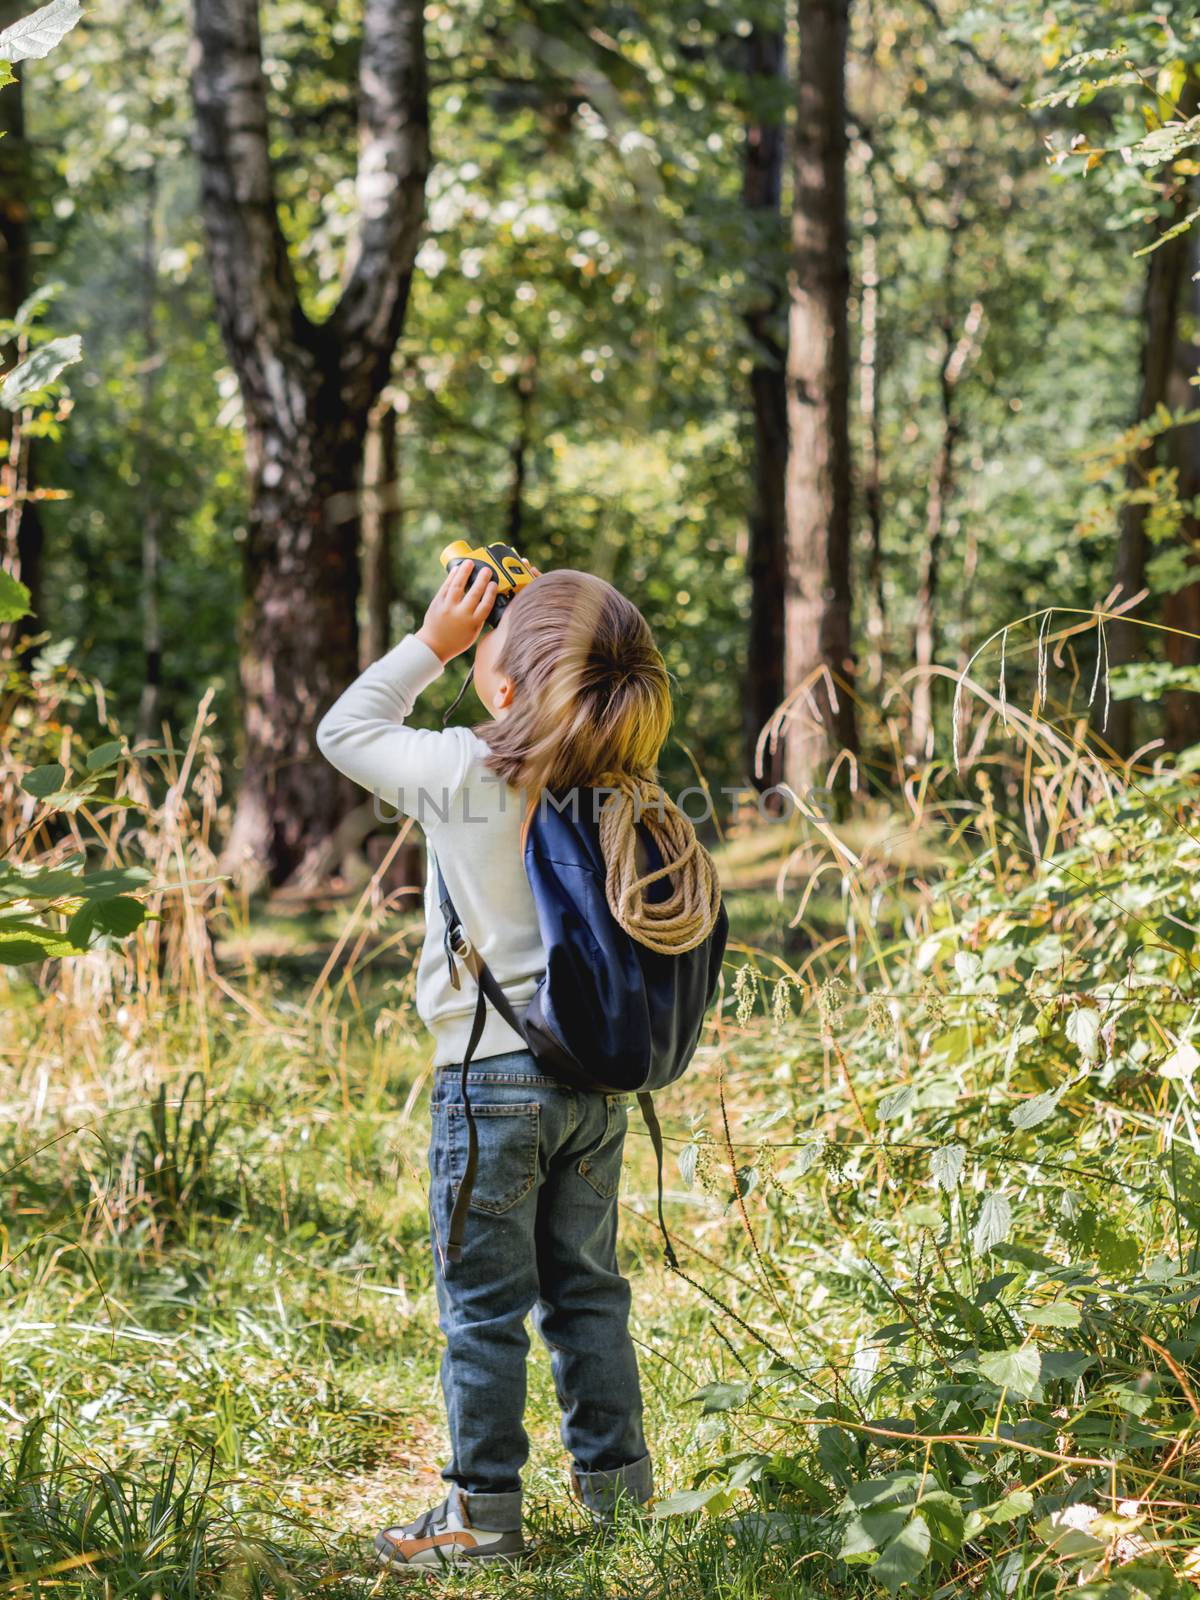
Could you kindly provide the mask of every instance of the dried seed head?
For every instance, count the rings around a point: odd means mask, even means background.
[[[754,1010],[757,988],[757,975],[754,968],[748,963],[744,963],[738,970],[734,978],[733,990],[736,1006],[735,1014],[738,1025],[743,1026],[748,1022]]]
[[[868,1004],[867,1023],[871,1031],[882,1037],[887,1037],[895,1030],[895,1024],[891,1009],[885,998],[880,995],[871,995]]]
[[[946,1010],[944,998],[936,988],[931,980],[926,980],[920,991],[920,1001],[924,1006],[928,1017],[931,1023],[938,1026],[944,1025],[946,1021]]]
[[[771,1008],[773,1025],[777,1030],[783,1029],[792,1018],[791,997],[792,986],[788,977],[781,977],[775,985],[772,996]]]
[[[706,1195],[716,1198],[724,1198],[728,1187],[723,1181],[721,1167],[714,1147],[708,1135],[697,1135],[697,1156],[695,1170],[696,1183]]]
[[[825,980],[819,987],[817,993],[817,1004],[823,1027],[829,1033],[841,1022],[844,1009],[842,999],[845,987],[839,978],[834,977]]]

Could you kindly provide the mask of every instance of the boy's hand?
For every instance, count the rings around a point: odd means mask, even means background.
[[[498,589],[495,578],[482,567],[474,569],[465,562],[460,562],[449,571],[428,607],[423,623],[416,635],[445,663],[470,648],[477,638],[493,606]]]

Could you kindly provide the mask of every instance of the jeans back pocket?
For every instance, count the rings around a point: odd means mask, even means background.
[[[540,1107],[536,1102],[517,1104],[476,1104],[473,1099],[471,1107],[478,1135],[478,1162],[470,1209],[495,1215],[507,1212],[531,1191],[537,1178],[540,1122]],[[456,1193],[465,1173],[468,1149],[468,1131],[462,1103],[434,1106],[434,1141],[441,1139],[447,1158],[448,1175]]]
[[[627,1100],[622,1096],[608,1094],[605,1098],[603,1129],[597,1142],[578,1163],[577,1168],[580,1177],[604,1200],[614,1199],[619,1190],[622,1172],[623,1152],[628,1119]]]

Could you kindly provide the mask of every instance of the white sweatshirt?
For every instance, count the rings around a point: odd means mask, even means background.
[[[432,855],[436,856],[464,929],[521,1016],[547,963],[520,845],[521,797],[483,766],[488,746],[466,727],[427,732],[405,726],[418,694],[441,674],[444,664],[426,644],[411,633],[358,677],[325,714],[316,731],[317,746],[332,765],[376,795],[385,816],[414,816],[423,828],[430,852],[425,893],[426,934],[417,972],[417,1012],[434,1035],[436,1065],[460,1063],[466,1046],[476,1001],[476,984],[458,962],[460,989],[452,988],[443,944],[444,932]],[[490,1005],[475,1060],[524,1048],[524,1043]]]

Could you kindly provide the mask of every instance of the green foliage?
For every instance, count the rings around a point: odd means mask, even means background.
[[[1158,703],[1164,693],[1172,689],[1200,693],[1200,666],[1176,666],[1166,662],[1147,661],[1139,662],[1113,669],[1110,680],[1112,698],[1117,700],[1137,698],[1152,703]]]
[[[59,857],[52,867],[11,856],[0,860],[0,964],[14,966],[74,955],[110,938],[123,939],[135,932],[145,919],[145,908],[135,895],[149,885],[150,871],[140,866],[88,868],[84,854]],[[107,792],[123,754],[121,743],[110,741],[87,754],[83,773],[71,779],[60,762],[47,763],[23,773],[19,788],[38,802],[36,813],[21,833],[35,833],[57,815],[67,815],[91,805],[130,806],[134,802]]]
[[[18,410],[42,399],[66,367],[82,359],[82,342],[79,335],[55,338],[39,346],[6,376],[0,390],[0,403],[10,410]]]
[[[766,1129],[755,1155],[761,1200],[749,1218],[760,1272],[739,1324],[716,1316],[754,1381],[716,1379],[698,1394],[706,1413],[736,1429],[737,1449],[707,1461],[698,1489],[709,1512],[725,1510],[748,1443],[766,1428],[771,1440],[747,1480],[759,1502],[815,1525],[823,1548],[891,1593],[908,1584],[918,1593],[982,1564],[1095,1582],[1137,1554],[1130,1585],[1175,1594],[1170,1550],[1191,1547],[1200,1500],[1185,1462],[1200,1423],[1200,1169],[1192,1084],[1197,1070],[1194,975],[1200,912],[1200,802],[1190,770],[1150,778],[1081,819],[1072,841],[1030,874],[998,845],[949,876],[919,937],[895,941],[865,966],[857,999],[844,994],[815,1031],[802,1029],[787,1054],[787,1091],[769,1096],[753,1122]],[[777,1035],[741,1043],[742,1065],[779,1058]],[[773,1141],[822,1154],[784,1167]],[[822,1087],[812,1068],[832,1052],[840,1071]],[[699,1508],[676,1495],[661,1510],[666,1516]],[[893,1007],[880,1027],[877,983]]]
[[[787,112],[787,87],[745,77],[742,51],[752,15],[722,1],[680,21],[660,8],[438,7],[429,15],[434,151],[426,232],[390,391],[401,413],[394,636],[418,621],[447,538],[517,535],[541,564],[588,565],[626,588],[649,615],[677,684],[681,711],[665,774],[672,786],[691,782],[693,755],[712,784],[743,781],[741,680],[747,598],[744,570],[751,464],[747,308],[770,302],[785,278],[786,227],[748,216],[742,197],[746,113]],[[857,283],[868,178],[879,261],[880,499],[883,553],[878,670],[863,647],[869,704],[881,679],[910,665],[912,610],[941,425],[937,351],[980,298],[983,330],[956,394],[957,472],[939,573],[941,657],[950,661],[1006,618],[1048,600],[1089,605],[1109,588],[1114,505],[1097,506],[1096,539],[1077,539],[1088,445],[1127,426],[1134,407],[1138,327],[1130,312],[1142,271],[1100,185],[1069,187],[1042,163],[1044,126],[1026,104],[1088,25],[1063,6],[1053,13],[891,5],[852,10],[856,126],[849,179]],[[65,290],[60,316],[86,333],[88,370],[75,389],[70,439],[43,456],[44,475],[69,497],[46,507],[48,620],[112,692],[117,716],[131,724],[144,675],[141,643],[127,616],[139,586],[144,512],[156,511],[171,554],[158,573],[164,639],[160,709],[179,725],[190,718],[200,688],[214,685],[221,747],[232,751],[238,724],[236,616],[245,515],[240,408],[212,313],[196,207],[186,88],[187,8],[96,3],[91,20],[51,57],[46,148],[61,152],[37,195],[37,223]],[[276,0],[262,8],[283,221],[306,308],[320,317],[336,293],[352,234],[356,9]],[[856,556],[857,623],[873,615],[860,552]],[[891,756],[884,740],[863,759],[868,781]],[[154,40],[130,64],[127,36]]]
[[[78,0],[51,0],[0,32],[0,61],[10,64],[29,59],[43,59],[57,46],[82,16],[82,7]]]
[[[0,570],[0,623],[14,622],[29,614],[29,606],[30,596],[28,588],[6,572]]]

